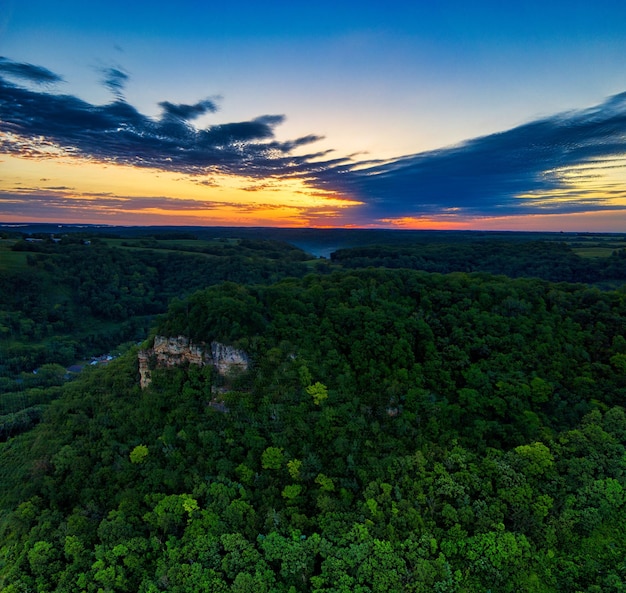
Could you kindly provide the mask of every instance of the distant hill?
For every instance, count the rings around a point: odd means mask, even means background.
[[[447,231],[376,229],[335,229],[252,227],[161,226],[139,227],[97,225],[1,223],[0,232],[17,232],[29,234],[52,234],[75,233],[95,234],[103,236],[134,238],[168,234],[187,234],[203,240],[231,238],[271,239],[288,242],[304,250],[317,256],[329,257],[332,252],[342,248],[370,245],[405,245],[417,242],[456,243],[490,240],[519,242],[530,241],[549,241],[564,242],[575,245],[603,242],[624,243],[626,238],[625,234],[584,233],[477,231]]]

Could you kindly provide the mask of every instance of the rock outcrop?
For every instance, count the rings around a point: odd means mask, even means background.
[[[155,336],[153,347],[147,350],[140,351],[138,355],[139,364],[140,382],[142,388],[147,387],[151,381],[151,369],[173,367],[185,364],[192,364],[200,366],[212,365],[220,375],[226,376],[234,372],[246,371],[249,366],[249,358],[245,352],[224,344],[217,342],[195,344],[188,338],[184,336],[173,337]]]

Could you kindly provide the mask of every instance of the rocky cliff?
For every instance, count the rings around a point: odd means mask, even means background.
[[[188,363],[200,366],[212,365],[220,375],[225,376],[235,371],[246,371],[249,366],[249,358],[245,352],[224,344],[216,342],[195,344],[188,338],[184,336],[173,337],[155,336],[152,348],[140,351],[138,355],[139,364],[140,382],[142,388],[147,387],[151,381],[151,368],[164,368],[178,366]]]

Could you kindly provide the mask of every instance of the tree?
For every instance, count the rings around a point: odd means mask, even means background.
[[[130,453],[129,457],[131,462],[135,464],[139,464],[144,463],[149,453],[148,447],[144,445],[136,445]]]
[[[313,398],[314,404],[319,406],[324,401],[328,398],[328,391],[326,386],[319,382],[313,384],[306,387],[306,392]]]
[[[261,459],[262,468],[266,469],[277,470],[281,468],[284,460],[283,448],[273,447],[268,447],[263,451]]]

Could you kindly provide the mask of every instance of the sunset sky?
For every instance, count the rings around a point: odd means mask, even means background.
[[[536,1],[340,2],[191,2],[3,0],[0,13],[0,222],[77,222],[103,224],[349,227],[609,231],[626,232],[626,3],[622,1]]]

